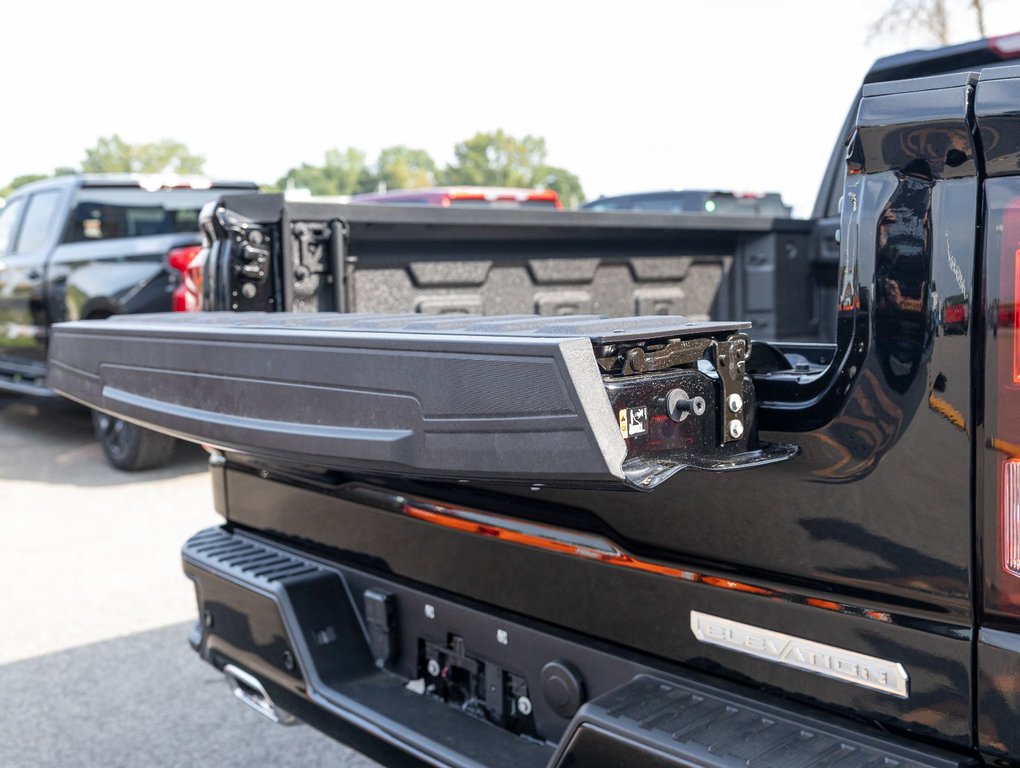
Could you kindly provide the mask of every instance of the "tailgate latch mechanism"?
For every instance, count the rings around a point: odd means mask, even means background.
[[[696,339],[675,339],[658,348],[646,349],[639,347],[634,347],[627,352],[622,371],[623,375],[630,375],[665,370],[674,367],[695,362],[703,357],[706,349],[712,344],[712,339],[698,338]]]

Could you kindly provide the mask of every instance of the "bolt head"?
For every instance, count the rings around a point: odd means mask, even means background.
[[[434,659],[428,659],[426,670],[430,676],[435,677],[439,676],[441,671],[439,663]]]
[[[533,705],[529,698],[525,696],[522,696],[517,699],[517,708],[521,715],[527,716],[531,714],[533,710]]]
[[[731,437],[737,439],[741,437],[744,431],[743,424],[739,420],[735,419],[729,422],[728,430]]]
[[[435,607],[430,604],[426,604],[424,608],[424,613],[427,619],[435,619],[436,614]]]
[[[509,641],[507,630],[499,629],[496,634],[497,642],[502,645],[507,645]]]
[[[734,393],[729,396],[727,400],[727,406],[731,413],[737,413],[742,409],[743,405],[742,397],[738,394]]]

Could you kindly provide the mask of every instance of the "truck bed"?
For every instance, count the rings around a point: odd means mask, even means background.
[[[205,212],[203,227],[209,244],[203,304],[205,308],[244,311],[340,312],[508,315],[683,315],[697,321],[738,317],[754,323],[759,340],[831,341],[834,335],[830,314],[837,265],[830,250],[814,248],[810,222],[782,219],[577,212],[550,212],[285,202],[280,195],[225,196],[217,209]],[[783,301],[784,293],[797,292],[802,302]]]

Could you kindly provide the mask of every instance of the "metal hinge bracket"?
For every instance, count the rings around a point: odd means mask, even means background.
[[[716,342],[715,355],[715,365],[721,384],[722,396],[719,410],[721,415],[722,444],[739,440],[745,432],[744,405],[744,378],[746,374],[746,362],[750,354],[752,343],[750,337],[743,333],[735,333],[724,341]]]

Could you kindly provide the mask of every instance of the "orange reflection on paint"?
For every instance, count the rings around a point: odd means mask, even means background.
[[[448,514],[441,506],[432,511],[406,502],[402,505],[404,513],[414,518],[452,529],[499,539],[499,540],[553,552],[580,557],[609,564],[676,578],[689,579],[690,573],[675,568],[637,560],[613,547],[609,546],[604,550],[493,525],[485,524]]]
[[[702,576],[700,580],[701,582],[712,586],[734,591],[766,596],[775,596],[778,594],[772,590],[723,578],[706,576]]]
[[[448,529],[490,538],[531,548],[586,559],[611,565],[678,579],[722,589],[803,604],[824,610],[865,617],[872,620],[893,623],[893,617],[888,613],[851,606],[824,599],[797,595],[720,577],[712,576],[638,559],[624,552],[609,540],[600,536],[463,509],[448,507],[439,503],[417,499],[412,502],[403,497],[400,502],[403,514],[418,520]]]
[[[842,611],[843,607],[838,603],[831,601],[815,598],[806,598],[805,600],[806,604],[816,607],[838,612]]]
[[[649,573],[701,583],[724,589],[766,596],[777,596],[775,591],[727,579],[701,575],[685,570],[637,559],[623,552],[606,540],[600,538],[591,546],[567,541],[554,537],[555,529],[550,529],[550,536],[544,536],[490,523],[483,523],[459,516],[455,510],[437,505],[431,509],[404,501],[402,508],[404,513],[411,517],[450,529],[498,539],[507,542],[587,559]]]

